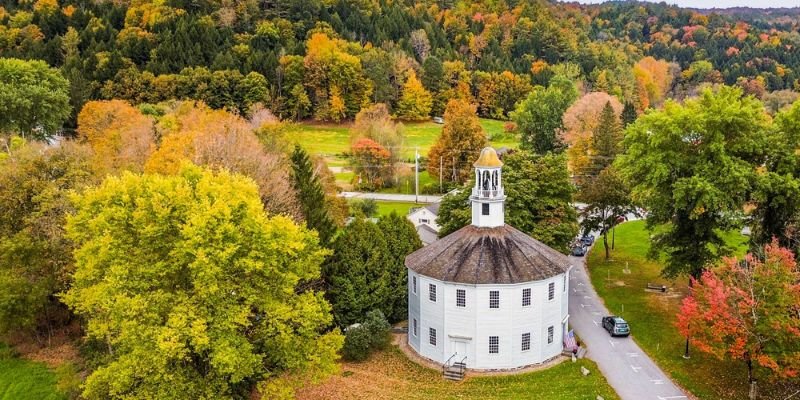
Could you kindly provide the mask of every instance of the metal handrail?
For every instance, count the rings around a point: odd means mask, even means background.
[[[449,357],[447,361],[443,364],[442,369],[443,373],[443,375],[449,365],[449,362],[458,354],[456,353],[455,353]]]
[[[459,368],[462,375],[463,376],[465,368],[465,362],[467,358],[467,356],[464,356],[464,357],[460,362]]]

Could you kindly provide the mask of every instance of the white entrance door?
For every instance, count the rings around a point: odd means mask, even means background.
[[[451,342],[451,346],[455,355],[453,362],[459,362],[467,356],[467,347],[468,342],[464,340],[453,339]]]

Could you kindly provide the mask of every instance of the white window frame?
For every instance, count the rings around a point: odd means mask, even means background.
[[[413,294],[417,295],[418,294],[417,289],[417,278],[416,276],[412,276],[412,288]]]
[[[567,288],[567,273],[565,273],[563,277],[563,288],[562,293],[565,293]]]
[[[531,346],[531,334],[530,332],[526,332],[521,334],[521,351],[529,351]]]
[[[531,298],[532,292],[531,288],[523,288],[522,293],[522,307],[530,307],[532,303]],[[526,305],[526,301],[527,299],[527,303]]]
[[[489,336],[488,345],[488,354],[499,354],[499,336]],[[493,345],[493,341],[495,342]]]
[[[548,285],[548,301],[554,301],[555,297],[555,282],[550,282]]]
[[[437,289],[436,285],[431,283],[430,285],[429,283],[429,301],[433,302],[437,302]]]
[[[466,306],[466,290],[464,289],[456,289],[456,307],[461,308],[465,308]]]
[[[498,290],[490,290],[489,293],[489,308],[492,309],[499,309],[500,307],[500,291]],[[496,299],[493,299],[493,295],[496,295]],[[496,301],[496,306],[492,306],[495,304],[493,301]]]
[[[413,318],[412,331],[414,337],[418,337],[418,322],[416,318]]]
[[[419,219],[419,223],[429,224],[430,222],[430,220],[429,219],[421,218]]]
[[[548,344],[552,344],[554,340],[554,326],[549,326],[548,329]]]
[[[429,344],[435,347],[436,345],[437,347],[437,333],[436,329],[431,327],[430,329],[429,327]]]

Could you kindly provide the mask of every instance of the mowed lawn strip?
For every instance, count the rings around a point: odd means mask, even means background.
[[[410,202],[377,201],[378,209],[378,216],[383,216],[388,215],[394,212],[401,216],[406,216],[412,208],[424,207],[426,204]]]
[[[744,362],[724,362],[690,348],[690,360],[683,359],[685,340],[678,332],[675,323],[681,300],[688,292],[688,278],[682,278],[672,281],[659,277],[662,265],[659,261],[648,260],[646,256],[649,249],[649,233],[645,228],[645,221],[633,221],[619,225],[616,229],[616,249],[611,252],[612,260],[607,262],[604,258],[602,239],[598,240],[588,256],[588,265],[593,285],[611,312],[620,315],[630,323],[633,338],[674,380],[701,399],[747,399],[747,375]],[[793,393],[763,381],[760,386],[760,399],[782,399]],[[724,233],[725,241],[736,248],[737,256],[746,253],[747,238],[736,232]],[[647,283],[666,284],[670,289],[667,295],[645,291]],[[623,272],[626,265],[630,270],[630,275]]]
[[[29,361],[17,358],[0,358],[0,400],[65,400],[66,396],[59,392],[56,387],[57,380],[55,374],[43,364]],[[3,348],[0,348],[0,353],[2,353]],[[0,343],[0,347],[4,346]]]
[[[599,395],[608,400],[619,399],[594,365],[590,360],[580,360],[576,363],[566,362],[544,370],[514,375],[490,377],[469,377],[463,382],[444,381],[440,371],[421,366],[411,361],[394,345],[385,351],[379,352],[363,363],[342,363],[342,373],[319,384],[301,389],[297,398],[301,400],[322,399],[418,399],[422,400],[439,399],[472,399],[507,400],[515,399],[560,400],[595,400]],[[592,371],[588,377],[582,376],[580,370],[581,365]]]

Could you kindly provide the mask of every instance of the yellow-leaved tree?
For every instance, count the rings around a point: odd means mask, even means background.
[[[424,120],[428,118],[433,104],[433,98],[430,92],[426,90],[413,71],[411,71],[403,87],[402,94],[397,106],[397,112],[399,117],[406,120]]]

